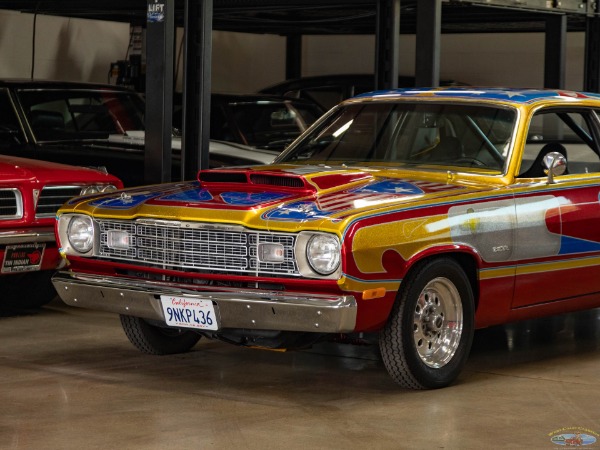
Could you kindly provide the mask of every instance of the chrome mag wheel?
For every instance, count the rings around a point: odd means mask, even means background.
[[[449,279],[440,277],[432,280],[427,284],[419,296],[415,306],[414,315],[414,341],[417,352],[422,362],[431,368],[440,368],[447,364],[455,354],[459,345],[463,327],[463,315],[461,297],[455,285]]]

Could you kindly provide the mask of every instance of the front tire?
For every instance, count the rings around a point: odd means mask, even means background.
[[[380,348],[383,361],[391,377],[402,387],[414,389],[429,389],[445,387],[456,379],[463,367],[470,351],[474,332],[474,300],[470,283],[464,271],[455,260],[448,258],[439,258],[418,264],[404,282],[386,325],[380,335]]]
[[[201,335],[192,331],[172,328],[155,326],[141,318],[124,315],[120,315],[121,323],[126,335],[131,343],[137,348],[144,353],[156,355],[162,355],[184,353],[190,350],[200,339]]]

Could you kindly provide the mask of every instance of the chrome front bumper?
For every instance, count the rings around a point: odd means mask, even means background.
[[[357,305],[354,296],[343,296],[267,291],[262,292],[227,288],[216,290],[211,287],[198,286],[198,290],[176,283],[142,280],[133,280],[125,278],[82,274],[63,271],[56,274],[52,281],[61,299],[68,305],[140,317],[153,320],[165,321],[160,299],[161,295],[179,296],[212,301],[218,318],[219,329],[225,328],[336,333],[353,332],[356,323]]]
[[[0,245],[7,245],[27,243],[55,242],[54,228],[50,227],[43,227],[45,228],[29,229],[20,229],[4,231],[0,231]]]

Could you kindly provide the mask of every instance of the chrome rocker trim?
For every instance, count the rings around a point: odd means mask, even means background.
[[[55,274],[52,281],[61,299],[68,305],[134,316],[152,320],[165,321],[160,301],[160,295],[180,296],[212,301],[217,315],[219,329],[227,328],[334,333],[353,332],[356,323],[357,307],[356,299],[352,296],[341,296],[282,292],[278,291],[254,291],[225,288],[217,290],[200,286],[195,290],[186,285],[175,283],[145,280],[141,281],[118,277],[93,275],[62,271]]]

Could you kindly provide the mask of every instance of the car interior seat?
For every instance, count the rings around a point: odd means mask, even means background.
[[[30,125],[38,140],[54,139],[58,133],[63,133],[65,130],[65,123],[63,115],[59,112],[44,110],[30,110],[29,115]]]
[[[64,118],[62,114],[58,112],[53,111],[41,110],[31,110],[29,114],[30,121],[31,125],[35,130],[44,129],[51,129],[64,130],[65,126]]]
[[[440,141],[432,150],[429,159],[433,161],[450,161],[455,160],[461,157],[463,152],[463,146],[461,141],[459,138],[452,136],[440,134]]]
[[[542,147],[534,160],[532,164],[526,171],[519,175],[519,178],[534,178],[547,176],[546,175],[545,171],[546,169],[543,164],[544,157],[548,154],[552,152],[557,152],[563,155],[567,160],[567,151],[565,147],[561,144],[557,142],[550,142]],[[566,170],[564,174],[569,173]]]

